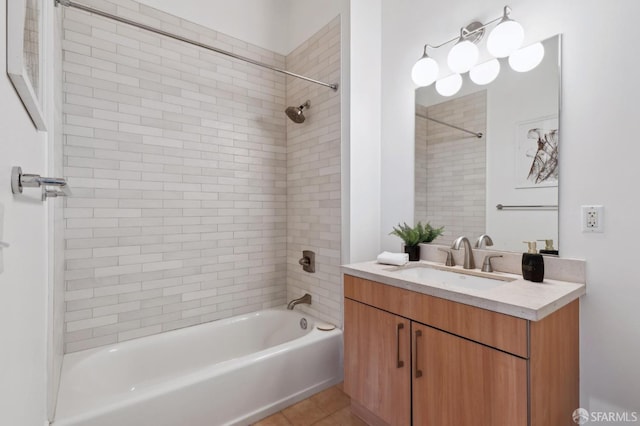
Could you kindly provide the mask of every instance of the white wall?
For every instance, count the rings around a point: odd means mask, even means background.
[[[22,166],[25,173],[47,174],[48,134],[37,132],[4,70],[0,79],[0,135],[0,204],[4,204],[4,240],[11,244],[10,248],[1,250],[4,257],[4,272],[0,274],[0,395],[0,423],[8,425],[32,426],[46,424],[47,352],[48,293],[47,272],[47,205],[41,202],[39,190],[31,190],[21,197],[11,195],[10,176],[12,166]],[[0,41],[3,51],[0,55],[0,69],[6,70],[6,6],[0,9]],[[52,27],[48,25],[45,32],[47,43],[47,63],[51,66]],[[51,67],[47,67],[44,87],[48,96],[51,89],[52,78]],[[53,3],[43,2],[46,12],[51,16]]]
[[[405,78],[397,78],[394,72],[388,71],[401,64],[390,64],[389,61],[396,61],[398,55],[411,57],[409,73],[413,64],[421,55],[420,50],[407,49],[410,40],[422,38],[412,35],[406,40],[397,37],[393,32],[411,32],[409,28],[396,28],[392,25],[399,17],[416,13],[406,6],[410,3],[420,4],[416,2],[396,2],[382,0],[382,30],[381,109],[381,117],[372,117],[370,123],[361,123],[361,125],[375,127],[380,119],[381,127],[380,204],[380,236],[383,250],[397,251],[401,243],[397,237],[388,235],[392,227],[401,222],[414,223],[414,210],[413,201],[415,184],[414,177],[414,109],[413,84],[409,75],[408,84]],[[370,108],[377,108],[376,100],[372,98]],[[426,4],[419,6],[424,9]],[[426,26],[421,23],[421,29]],[[354,103],[360,101],[353,99]],[[394,52],[388,51],[398,49]],[[389,125],[384,125],[392,121]]]
[[[140,3],[156,8],[231,36],[286,56],[301,43],[317,32],[338,14],[348,12],[348,0],[324,0],[320,2],[312,0],[206,0],[139,0]]]
[[[633,185],[640,177],[637,159],[640,155],[640,144],[636,143],[637,101],[640,91],[637,70],[640,63],[634,42],[634,18],[640,14],[640,3],[633,0],[622,0],[615,3],[542,0],[515,0],[509,4],[513,9],[512,17],[520,21],[526,30],[526,44],[563,32],[563,90],[561,127],[563,132],[560,160],[560,242],[563,256],[587,259],[588,294],[581,300],[581,402],[584,407],[593,410],[640,410],[640,370],[636,362],[640,357],[640,319],[637,308],[640,293],[635,266],[640,223],[636,218],[640,203]],[[413,213],[413,192],[401,189],[412,186],[413,174],[414,86],[410,78],[411,66],[419,58],[424,43],[436,44],[453,37],[460,27],[475,19],[485,22],[500,15],[504,2],[489,0],[480,5],[472,0],[429,3],[417,0],[399,2],[387,0],[383,4],[383,40],[382,99],[368,96],[369,102],[380,102],[382,110],[382,226],[380,233],[383,249],[397,249],[397,240],[386,236],[392,224],[401,220],[411,221]],[[579,216],[581,204],[603,204],[605,208],[605,234],[581,233]],[[376,129],[378,118],[374,116],[366,124]],[[365,102],[361,97],[352,102]]]
[[[287,30],[289,15],[289,0],[236,0],[232,1],[224,0],[179,0],[139,0],[139,2],[239,39],[272,51],[285,55],[294,47],[287,38]],[[307,34],[308,38],[313,32]],[[328,18],[324,23],[328,22]]]
[[[288,54],[305,40],[306,40],[327,24],[332,19],[339,14],[348,16],[349,4],[349,0],[325,0],[321,1],[313,0],[287,0],[288,22],[286,36],[287,44],[285,45]],[[344,18],[341,23],[344,24]]]
[[[382,0],[351,0],[351,76],[350,107],[351,115],[350,150],[349,154],[350,174],[349,201],[349,222],[350,230],[348,234],[350,239],[349,256],[344,259],[349,262],[356,262],[374,258],[379,254],[380,238],[376,231],[380,229],[380,179],[381,149],[380,121],[381,115],[381,24]],[[413,193],[413,184],[411,184],[411,193]],[[410,179],[413,183],[413,173]],[[396,244],[395,250],[400,246]]]

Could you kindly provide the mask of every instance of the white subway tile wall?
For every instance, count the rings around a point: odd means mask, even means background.
[[[301,305],[297,308],[340,326],[342,322],[342,287],[340,270],[341,258],[340,244],[341,238],[341,147],[340,131],[341,127],[340,94],[328,88],[287,77],[287,105],[298,106],[310,100],[310,108],[303,111],[306,118],[305,123],[297,124],[287,119],[287,295],[289,300],[310,292],[312,296],[312,306]],[[330,83],[340,83],[340,15],[287,56],[287,69]],[[315,251],[316,269],[315,273],[304,272],[298,261],[302,256],[303,249]]]
[[[340,254],[340,121],[339,94],[311,83],[286,80],[283,75],[132,27],[68,8],[64,15],[64,172],[75,194],[65,203],[65,352],[72,352],[223,318],[286,303],[288,278],[292,283],[289,297],[313,286],[314,311],[337,323],[341,317]],[[339,80],[339,19],[334,20],[287,58],[129,0],[88,2],[97,8],[200,41],[282,68],[287,67],[320,79]],[[318,273],[299,277],[297,261],[304,246],[318,252]],[[312,106],[303,125],[286,124],[285,105],[302,103],[310,97]],[[287,268],[297,269],[287,278]]]
[[[462,234],[474,239],[485,232],[486,202],[486,141],[452,128],[416,116],[416,126],[415,221],[429,221],[434,226],[445,226],[445,232],[437,241],[444,244],[449,243]],[[425,115],[461,127],[486,134],[486,90],[428,107],[416,106],[416,112],[420,115]]]

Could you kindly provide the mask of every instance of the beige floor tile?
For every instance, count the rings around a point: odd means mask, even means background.
[[[312,396],[310,399],[323,409],[328,413],[332,414],[350,405],[350,400],[348,396],[341,391],[338,387],[334,386]]]
[[[252,426],[300,426],[316,424],[327,426],[345,425],[362,426],[367,426],[356,417],[351,415],[349,407],[350,403],[350,399],[343,391],[343,384],[341,383],[335,386],[312,396],[271,416],[261,420]]]
[[[304,426],[311,425],[328,416],[330,413],[320,407],[310,399],[306,399],[294,405],[283,410],[282,412],[287,419],[294,426]]]
[[[282,413],[283,412],[279,412],[258,422],[252,425],[255,426],[290,426],[291,424],[287,419]]]
[[[318,422],[313,424],[313,426],[367,426],[365,422],[360,419],[352,414],[351,415],[350,407],[345,407],[337,412],[323,419]]]

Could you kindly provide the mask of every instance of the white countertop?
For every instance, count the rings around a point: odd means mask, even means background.
[[[380,264],[375,261],[364,262],[342,266],[342,273],[378,282],[400,288],[449,300],[525,319],[535,321],[539,320],[578,298],[586,293],[586,285],[581,283],[547,279],[540,283],[536,283],[524,280],[520,275],[499,272],[491,273],[483,273],[478,269],[466,271],[459,266],[451,267],[445,267],[441,264],[423,260],[418,262],[412,262],[402,267]],[[429,282],[423,279],[401,276],[396,272],[402,268],[413,268],[421,266],[430,266],[462,273],[469,272],[474,275],[489,277],[500,277],[514,280],[492,288],[481,289],[453,286],[433,281]]]

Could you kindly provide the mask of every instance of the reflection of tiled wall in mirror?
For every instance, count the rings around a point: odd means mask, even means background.
[[[424,221],[427,217],[426,211],[427,209],[427,195],[426,191],[427,177],[427,120],[424,118],[427,113],[427,107],[422,105],[416,104],[415,131],[415,208],[415,221]],[[437,225],[435,222],[431,225]]]
[[[39,34],[40,6],[38,0],[26,0],[26,10],[24,32],[24,38],[23,51],[25,67],[33,88],[38,98],[40,98],[39,93]]]
[[[486,91],[481,91],[476,93],[441,103],[430,107],[416,105],[415,200],[415,221],[428,221],[434,226],[445,226],[445,232],[437,242],[448,243],[461,234],[474,239],[485,232],[486,164],[486,146],[484,138],[479,139],[474,136],[420,117],[427,116],[450,124],[486,134]]]

